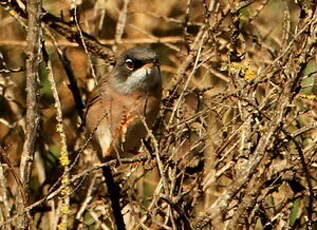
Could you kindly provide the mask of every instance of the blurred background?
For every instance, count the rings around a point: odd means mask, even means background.
[[[291,0],[236,1],[192,0],[95,0],[70,1],[62,0],[43,0],[43,10],[63,20],[74,31],[87,33],[102,43],[116,56],[125,49],[138,45],[145,45],[152,48],[159,54],[164,88],[161,112],[153,128],[154,137],[148,139],[141,152],[151,153],[159,151],[164,172],[159,171],[157,159],[153,156],[145,161],[116,167],[116,177],[122,189],[122,202],[128,229],[305,229],[309,226],[316,230],[316,169],[317,165],[316,146],[317,93],[316,56],[316,2],[312,0],[295,1]],[[25,20],[9,0],[0,6],[0,152],[1,156],[0,223],[15,217],[18,212],[19,180],[19,169],[25,134],[26,93],[25,86],[26,35]],[[111,61],[100,57],[78,43],[68,40],[50,26],[48,22],[43,22],[41,39],[48,53],[62,108],[64,128],[70,159],[75,165],[70,173],[70,179],[97,163],[94,152],[89,145],[84,149],[80,149],[87,140],[84,134],[83,121],[79,114],[85,112],[74,98],[68,75],[65,69],[65,59],[69,60],[68,67],[73,73],[79,89],[81,103],[85,105],[87,96],[100,77],[111,70]],[[55,196],[42,202],[30,211],[36,229],[63,229],[60,223],[63,215],[67,215],[69,229],[114,229],[108,198],[98,169],[89,171],[69,186],[67,193]],[[31,204],[52,193],[60,186],[64,168],[60,163],[62,145],[60,135],[56,130],[57,122],[53,96],[45,62],[41,61],[39,71],[39,85],[40,127],[32,169],[31,186]],[[69,198],[67,213],[63,211],[62,200],[64,195]],[[13,221],[1,227],[14,230],[17,222]],[[24,1],[15,1],[23,10]],[[57,53],[62,52],[64,59]]]

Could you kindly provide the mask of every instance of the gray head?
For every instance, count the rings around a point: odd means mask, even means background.
[[[115,66],[112,72],[113,77],[112,82],[114,87],[119,91],[123,93],[129,93],[136,90],[150,90],[155,87],[159,84],[161,84],[161,80],[158,55],[152,50],[148,48],[144,47],[134,47],[123,52],[118,58]]]

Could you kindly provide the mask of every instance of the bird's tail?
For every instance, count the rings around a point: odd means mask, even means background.
[[[121,210],[120,201],[120,187],[115,183],[111,170],[110,166],[106,166],[108,167],[103,167],[103,176],[104,176],[107,187],[108,192],[111,200],[111,205],[116,225],[118,230],[124,230],[126,229]]]

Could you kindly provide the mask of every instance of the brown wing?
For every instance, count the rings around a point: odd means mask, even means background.
[[[112,116],[112,106],[113,94],[112,90],[109,86],[108,82],[108,76],[104,76],[101,80],[96,88],[89,94],[87,102],[87,107],[85,116],[87,132],[88,137],[93,136],[93,145],[98,151],[100,159],[106,157],[110,144],[112,141],[112,128],[111,128],[113,121],[111,120]]]
[[[101,78],[99,83],[98,84],[88,96],[87,103],[86,114],[85,118],[87,115],[87,111],[88,113],[89,107],[90,107],[94,104],[100,100],[101,100],[102,96],[101,98],[102,95],[107,93],[106,91],[106,87],[103,86],[106,84],[107,84],[108,78],[108,76],[106,75]]]

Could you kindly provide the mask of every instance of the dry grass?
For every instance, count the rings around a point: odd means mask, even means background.
[[[316,64],[317,4],[315,0],[291,1],[264,0],[260,1],[169,0],[75,1],[79,4],[74,8],[74,1],[46,0],[42,4],[46,11],[70,23],[66,24],[53,17],[43,16],[41,38],[48,56],[41,60],[38,77],[41,86],[37,104],[40,109],[40,127],[36,137],[34,159],[21,157],[27,134],[26,126],[33,124],[26,119],[27,104],[25,89],[26,49],[31,46],[26,40],[27,32],[23,1],[1,1],[0,14],[0,129],[0,229],[16,229],[24,213],[29,213],[28,229],[114,229],[109,201],[100,171],[101,166],[83,133],[82,120],[83,107],[88,93],[101,75],[110,70],[114,55],[126,48],[143,44],[149,45],[160,54],[164,93],[160,115],[139,156],[123,158],[120,166],[115,160],[105,164],[114,166],[117,180],[120,185],[124,216],[128,229],[317,229],[316,175],[317,159],[317,91]],[[23,162],[30,160],[32,167],[29,182],[21,177]],[[107,45],[103,48],[95,39]]]

